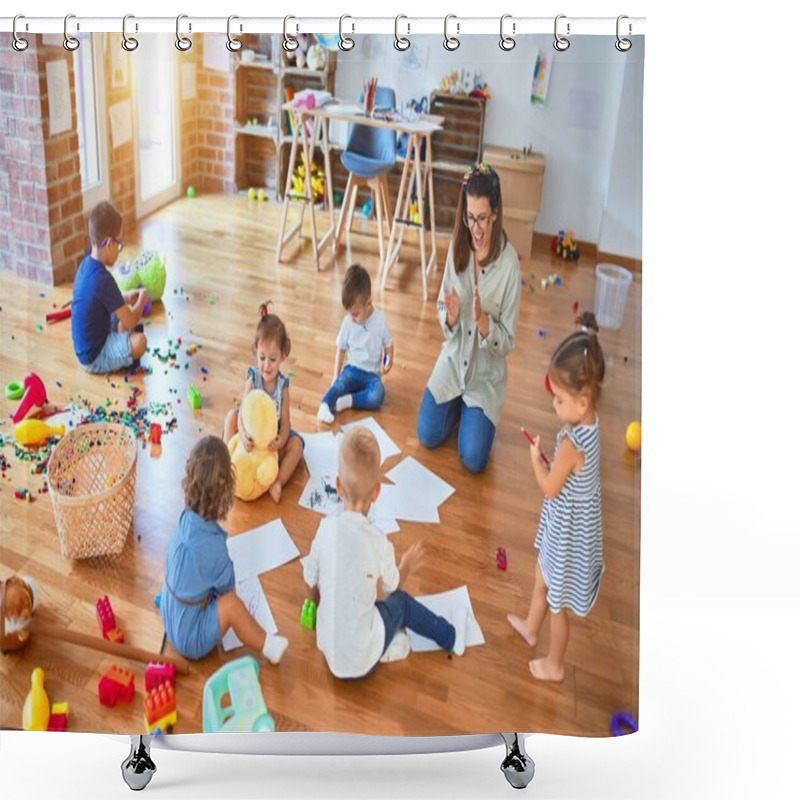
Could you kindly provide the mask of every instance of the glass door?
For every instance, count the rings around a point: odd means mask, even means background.
[[[178,196],[180,192],[180,172],[178,138],[178,64],[174,38],[167,33],[140,37],[140,45],[133,60],[135,77],[134,85],[136,174],[136,200],[137,218],[146,215]]]

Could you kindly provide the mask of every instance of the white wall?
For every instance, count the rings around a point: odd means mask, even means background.
[[[641,52],[641,57],[626,61],[614,152],[598,246],[601,251],[642,260],[642,206],[643,110],[641,101],[643,94],[644,63],[643,59],[644,37],[634,37],[634,47]]]
[[[635,48],[625,55],[614,48],[614,37],[577,37],[565,53],[555,52],[550,35],[520,37],[514,50],[507,53],[500,50],[497,36],[462,36],[460,48],[454,54],[444,50],[441,36],[412,36],[412,49],[422,62],[422,69],[414,73],[406,68],[404,55],[394,50],[392,36],[359,36],[354,51],[339,55],[336,78],[336,95],[353,100],[360,90],[362,78],[375,73],[381,84],[394,86],[400,107],[409,99],[428,95],[451,68],[479,70],[493,95],[487,105],[485,143],[520,148],[530,145],[546,155],[546,169],[541,210],[535,230],[550,234],[571,227],[582,240],[599,243],[604,205],[609,186],[627,60],[643,59],[642,48]],[[530,104],[531,79],[537,48],[553,59],[547,104],[543,107]],[[641,213],[633,210],[636,203],[619,203],[614,207],[627,216],[622,224],[632,230],[641,231]],[[639,96],[625,101],[636,104],[636,113],[641,115],[641,84]]]

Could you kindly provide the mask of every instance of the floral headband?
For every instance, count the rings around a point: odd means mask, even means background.
[[[463,176],[463,184],[466,185],[472,177],[479,175],[497,176],[493,168],[486,162],[479,162],[466,171]]]

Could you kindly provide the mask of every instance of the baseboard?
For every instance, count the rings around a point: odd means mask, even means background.
[[[642,274],[642,260],[598,250],[597,245],[590,242],[578,241],[579,246],[582,254],[592,258],[597,262],[611,262],[624,267],[635,273]],[[534,232],[534,249],[539,252],[551,253],[551,243],[553,238],[553,234]]]

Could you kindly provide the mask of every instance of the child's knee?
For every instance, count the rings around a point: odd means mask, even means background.
[[[147,343],[146,336],[141,333],[131,333],[131,355],[134,360],[140,359],[146,351]]]

